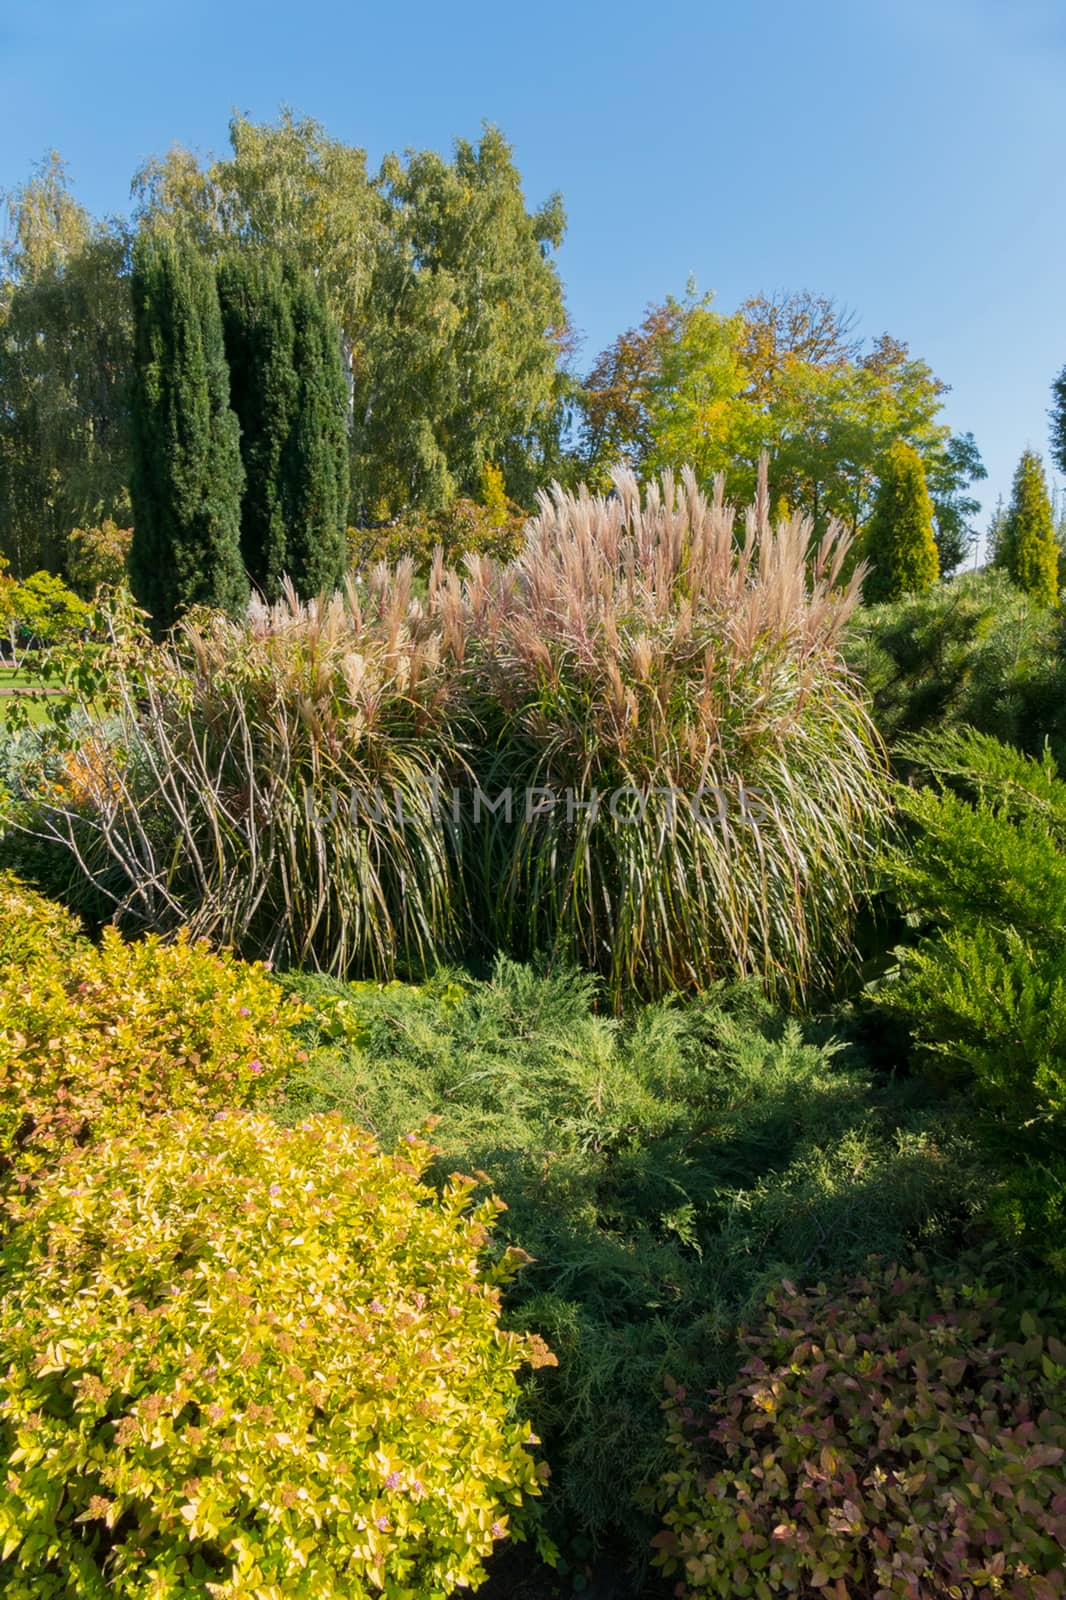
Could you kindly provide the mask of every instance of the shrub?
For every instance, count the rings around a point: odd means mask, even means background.
[[[498,1288],[509,1267],[479,1270],[494,1203],[467,1208],[473,1181],[456,1177],[439,1199],[418,1182],[430,1149],[412,1134],[393,1156],[336,1119],[315,1119],[288,1131],[259,1116],[238,1113],[211,1120],[179,1115],[77,1153],[45,1181],[4,1253],[5,1288],[0,1305],[0,1419],[9,1466],[0,1498],[0,1533],[5,1557],[0,1592],[14,1600],[80,1597],[258,1596],[262,1600],[444,1599],[456,1585],[474,1584],[523,1495],[538,1491],[529,1428],[516,1414],[515,1367],[547,1352],[497,1328]]]
[[[133,534],[132,528],[120,528],[112,518],[106,518],[97,526],[73,529],[69,537],[65,563],[72,586],[81,597],[91,601],[102,586],[117,587],[125,581],[128,556]]]
[[[926,595],[856,611],[845,641],[849,661],[865,682],[879,729],[887,741],[967,724],[1038,756],[1048,739],[1056,752],[1066,752],[1066,661],[1063,657],[1061,620],[1014,587],[1004,573],[966,574],[936,587]]]
[[[75,955],[82,943],[80,924],[67,910],[30,890],[9,872],[0,872],[0,982],[4,981],[12,968],[25,969],[32,963],[47,961],[62,965]]]
[[[917,925],[915,943],[898,951],[898,970],[876,991],[876,1001],[906,1022],[928,1062],[966,1084],[983,1114],[984,1131],[1011,1170],[1002,1204],[1014,1238],[1023,1237],[1062,1270],[1066,1270],[1059,1219],[1066,1203],[1061,1155],[1066,1109],[1066,787],[1050,757],[1039,763],[987,737],[962,732],[914,742],[903,749],[907,758],[933,781],[920,788],[900,787],[900,805],[910,825],[908,841],[888,858],[889,878],[900,907]]]
[[[1019,1334],[989,1293],[945,1286],[892,1267],[837,1291],[796,1292],[790,1283],[771,1297],[766,1321],[743,1340],[748,1359],[736,1382],[704,1408],[677,1391],[669,1404],[675,1469],[664,1477],[660,1499],[667,1529],[658,1539],[661,1565],[684,1576],[678,1592],[768,1599],[788,1595],[876,1596],[881,1600],[1000,1592],[1031,1600],[1050,1600],[1066,1592],[1066,1507],[1061,1464],[1066,1454],[1066,1347],[1029,1317]]]
[[[458,566],[466,555],[487,556],[503,562],[514,560],[521,547],[527,514],[507,498],[497,482],[495,494],[491,492],[495,480],[490,478],[482,488],[487,505],[461,496],[444,510],[427,514],[410,513],[398,519],[364,527],[348,529],[348,565],[353,571],[367,573],[381,561],[393,564],[410,557],[422,573],[430,570],[438,547],[447,563]]]
[[[881,754],[857,685],[842,664],[837,645],[861,576],[838,588],[849,539],[835,524],[812,555],[811,525],[800,516],[772,528],[764,483],[737,543],[734,510],[704,496],[688,470],[679,485],[669,475],[642,498],[634,477],[621,474],[611,499],[562,492],[542,497],[516,568],[520,597],[486,645],[484,725],[495,733],[481,783],[491,795],[512,784],[519,792],[518,817],[496,814],[488,877],[493,922],[513,952],[551,949],[604,975],[612,1000],[704,987],[719,977],[755,973],[772,985],[798,992],[827,975],[848,939],[851,912],[861,891],[885,806]],[[523,805],[522,790],[551,797]]]
[[[137,944],[125,944],[114,929],[105,930],[99,947],[75,939],[69,919],[49,903],[9,885],[3,897],[0,945],[26,959],[0,969],[0,1170],[10,1191],[72,1144],[174,1108],[214,1109],[265,1097],[296,1064],[299,1048],[291,1029],[301,1009],[282,994],[266,972],[190,941],[183,933],[167,946],[154,935]]]
[[[89,607],[55,575],[46,571],[37,571],[13,586],[5,596],[4,607],[12,661],[17,661],[21,649],[55,644],[76,636],[87,625],[90,614]]]
[[[911,1240],[953,1253],[959,1225],[983,1195],[983,1177],[951,1115],[913,1087],[873,1082],[860,1059],[780,1016],[752,988],[714,992],[701,1000],[637,1008],[620,1021],[595,1013],[595,987],[586,975],[536,971],[501,960],[488,983],[444,972],[425,987],[345,985],[323,978],[288,979],[315,1009],[307,1027],[308,1058],[288,1085],[286,1118],[335,1109],[389,1141],[436,1113],[437,1181],[454,1169],[487,1172],[508,1207],[499,1224],[500,1237],[534,1257],[507,1294],[511,1324],[540,1334],[559,1357],[559,1368],[532,1374],[530,1403],[553,1473],[546,1504],[550,1527],[575,1559],[591,1543],[640,1560],[655,1526],[635,1509],[636,1495],[666,1468],[659,1400],[667,1373],[695,1385],[726,1380],[735,1368],[735,1324],[782,1273],[859,1271],[871,1248],[898,1254]]]

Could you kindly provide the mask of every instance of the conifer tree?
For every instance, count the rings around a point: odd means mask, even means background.
[[[296,376],[295,413],[281,463],[282,500],[287,528],[287,570],[299,594],[306,597],[338,587],[344,574],[349,484],[348,389],[339,331],[317,286],[308,274],[291,266],[286,270],[293,335],[293,366]]]
[[[865,555],[871,566],[864,585],[864,598],[871,604],[929,591],[939,576],[939,560],[934,536],[933,511],[921,458],[913,447],[900,440],[891,447],[879,484],[875,504],[865,539]]]
[[[240,423],[240,449],[246,477],[241,505],[241,552],[251,583],[269,600],[276,599],[289,564],[285,510],[282,489],[282,461],[294,423],[298,397],[298,382],[294,364],[294,335],[288,284],[278,258],[242,252],[223,261],[218,276],[226,355],[229,368],[231,403]]]
[[[132,589],[161,632],[196,602],[236,613],[247,600],[248,586],[240,551],[240,500],[243,483],[238,421],[231,408],[219,303],[213,270],[196,254],[169,241],[142,235],[135,244],[131,280],[135,336],[131,408],[133,538],[128,559]]]
[[[244,252],[224,262],[218,275],[233,403],[241,425],[241,450],[246,477],[241,513],[241,547],[250,579],[269,601],[277,598],[283,576],[290,577],[302,598],[337,587],[343,577],[348,486],[347,387],[339,334],[311,277],[293,264]]]
[[[1066,474],[1066,366],[1064,366],[1052,384],[1052,398],[1053,402],[1049,415],[1050,422],[1051,458],[1060,471]]]
[[[1017,585],[1044,605],[1055,605],[1058,595],[1058,552],[1052,508],[1041,459],[1035,451],[1027,450],[1022,454],[1014,476],[1011,499],[1002,534],[995,552],[995,564],[1004,567]]]

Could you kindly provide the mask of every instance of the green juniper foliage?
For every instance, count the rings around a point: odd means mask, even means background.
[[[877,993],[877,1002],[907,1022],[928,1066],[965,1086],[979,1114],[974,1120],[1008,1179],[999,1203],[1000,1218],[1010,1235],[1039,1253],[1059,1272],[1066,1272],[1066,1162],[1062,1157],[1066,1112],[1066,785],[1049,755],[1037,762],[986,736],[963,730],[929,736],[904,747],[906,758],[932,780],[923,787],[901,786],[897,798],[909,825],[907,838],[888,858],[889,877],[898,906],[918,925],[918,941],[899,951],[899,969]]]
[[[934,536],[932,503],[929,497],[922,460],[911,446],[899,440],[891,449],[883,471],[872,516],[864,537],[864,552],[871,566],[864,583],[864,595],[868,602],[897,600],[906,594],[919,594],[931,588],[939,574],[939,561]]]
[[[135,322],[135,355],[132,398],[134,536],[129,559],[131,586],[161,632],[194,603],[213,606],[230,613],[242,609],[249,588],[240,553],[240,499],[244,475],[240,457],[238,420],[229,403],[229,383],[215,275],[205,260],[167,240],[144,235],[135,245],[132,281]]]
[[[438,1181],[454,1169],[485,1173],[508,1207],[497,1227],[502,1240],[532,1255],[507,1299],[511,1324],[544,1336],[560,1365],[532,1376],[532,1415],[553,1472],[547,1496],[555,1534],[625,1548],[639,1560],[655,1523],[641,1519],[634,1502],[667,1465],[660,1404],[666,1376],[698,1385],[732,1375],[737,1321],[783,1273],[816,1276],[860,1268],[871,1248],[897,1256],[911,1239],[952,1250],[956,1227],[975,1203],[981,1184],[950,1106],[937,1106],[927,1092],[873,1081],[859,1059],[773,1011],[755,988],[715,989],[699,1001],[637,1008],[622,1021],[596,1013],[593,980],[575,973],[542,971],[500,960],[488,982],[444,971],[422,989],[293,976],[288,982],[315,1007],[306,1038],[311,1057],[289,1082],[287,1120],[332,1108],[388,1140],[434,1114]]]
[[[965,725],[1006,740],[1032,755],[1039,755],[1048,740],[1056,754],[1066,755],[1066,651],[1061,618],[1015,587],[1003,571],[986,571],[957,577],[922,594],[856,612],[844,643],[849,663],[865,682],[878,728],[890,745],[906,735]]]

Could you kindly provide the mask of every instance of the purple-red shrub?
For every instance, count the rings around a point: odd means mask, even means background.
[[[680,1389],[667,1402],[677,1467],[662,1479],[659,1501],[666,1527],[656,1540],[658,1565],[680,1576],[677,1594],[728,1594],[736,1600],[819,1594],[845,1600],[961,1600],[984,1594],[1053,1600],[1066,1592],[1066,1346],[1028,1314],[1017,1328],[995,1299],[984,1291],[942,1286],[892,1267],[837,1291],[797,1292],[790,1283],[770,1297],[767,1320],[743,1340],[749,1358],[732,1386],[705,1405],[691,1404]]]

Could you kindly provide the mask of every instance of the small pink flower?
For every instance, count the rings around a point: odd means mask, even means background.
[[[254,1059],[249,1064],[249,1069],[253,1074],[257,1074],[261,1073],[263,1069],[262,1064],[258,1059]]]
[[[393,1469],[387,1476],[384,1481],[385,1488],[393,1492],[400,1487],[401,1479],[399,1472]]]
[[[491,1530],[493,1539],[501,1539],[506,1537],[506,1530],[501,1522],[497,1520],[493,1522]]]
[[[376,1525],[379,1531],[384,1532],[388,1531],[390,1527],[389,1521],[387,1517],[383,1515],[376,1518]]]
[[[240,1006],[238,1014],[242,1016],[250,1016],[251,1014],[250,1008],[244,1006]]]
[[[282,1192],[281,1186],[275,1183],[270,1186],[268,1191],[271,1197],[278,1197]]]

